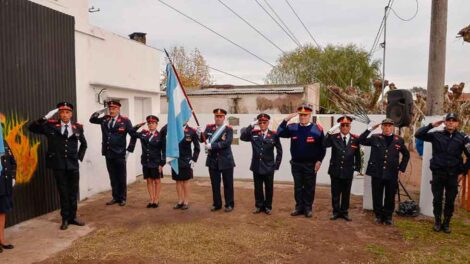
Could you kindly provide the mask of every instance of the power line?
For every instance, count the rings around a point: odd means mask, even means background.
[[[258,0],[255,0],[255,1],[268,16],[278,25],[291,40],[299,47],[301,46],[283,27],[279,23],[261,4]]]
[[[235,15],[239,18],[254,30],[266,40],[283,53],[285,53],[285,51],[283,50],[270,39],[266,36],[259,30],[250,23],[236,12],[221,0],[217,0],[228,9]]]
[[[286,0],[285,1],[297,18],[309,35],[310,37],[317,46],[317,47],[321,49],[321,47],[317,41],[315,39],[309,30],[303,22],[302,20],[292,6],[289,2],[290,1]]]
[[[392,11],[397,18],[403,21],[408,22],[412,20],[417,16],[419,9],[419,5],[418,0],[415,0],[416,4],[416,10],[414,14],[414,15],[407,19],[403,18],[402,17],[398,15],[396,11],[390,7],[392,10]]]
[[[259,60],[271,66],[271,67],[275,67],[273,64],[265,60],[259,56],[247,49],[233,41],[219,33],[195,19],[185,14],[169,4],[168,4],[162,0],[157,0],[161,3],[180,14],[194,22],[205,28],[218,36],[222,38],[241,49],[255,57]]]
[[[268,7],[274,14],[277,18],[284,26],[287,30],[292,36],[295,39],[299,46],[301,46],[301,44],[299,40],[297,39],[293,33],[289,28],[285,22],[284,24],[284,22],[274,9],[272,7],[267,0],[264,0],[264,1]]]
[[[227,72],[207,65],[203,65],[206,67],[213,70],[230,76],[238,79],[256,85],[261,85],[261,84],[254,82],[239,76]],[[165,53],[163,49],[158,48],[150,46],[151,47],[163,53]]]
[[[369,53],[369,56],[374,53],[374,51],[377,45],[382,34],[383,28],[385,24],[387,18],[390,12],[390,10],[394,0],[389,0],[387,7],[389,7],[387,12],[384,16],[381,22],[379,29],[375,38],[373,44]]]

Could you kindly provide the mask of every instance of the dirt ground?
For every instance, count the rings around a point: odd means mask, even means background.
[[[235,210],[229,214],[222,211],[210,212],[211,199],[210,182],[206,179],[193,179],[190,209],[186,211],[171,209],[176,201],[175,185],[167,178],[162,188],[160,207],[156,209],[146,209],[147,195],[145,182],[140,181],[130,186],[128,196],[128,205],[124,207],[103,205],[109,198],[109,193],[100,194],[82,205],[79,209],[79,214],[93,230],[91,233],[73,242],[72,246],[52,256],[41,263],[236,263],[244,262],[249,263],[408,263],[410,258],[414,259],[413,263],[427,263],[428,258],[422,259],[421,256],[427,252],[432,255],[436,248],[427,242],[422,244],[427,248],[422,252],[420,246],[421,238],[408,230],[418,229],[417,224],[427,240],[431,234],[431,220],[423,218],[409,220],[396,218],[397,224],[392,227],[374,224],[371,212],[362,211],[362,197],[353,197],[350,212],[353,222],[340,220],[330,221],[330,187],[317,187],[313,218],[309,219],[302,216],[292,217],[288,214],[294,208],[292,184],[276,184],[274,196],[273,214],[269,216],[264,214],[255,215],[251,213],[254,201],[252,182],[236,182],[235,199]],[[458,231],[463,232],[466,238],[470,237],[470,225],[467,220]],[[461,243],[455,238],[450,238],[454,243]],[[470,250],[467,245],[463,257]],[[440,233],[436,236],[446,238],[444,234]]]

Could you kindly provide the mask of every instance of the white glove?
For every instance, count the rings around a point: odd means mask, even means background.
[[[199,138],[202,133],[202,127],[198,126],[196,130],[196,133]]]
[[[205,149],[207,150],[211,150],[212,148],[211,144],[205,144]]]
[[[375,123],[375,122],[371,124],[368,128],[369,131],[372,131],[379,127],[381,125],[379,123]]]
[[[335,131],[340,127],[341,123],[337,123],[337,124],[333,126],[333,127],[329,129],[327,133],[329,134],[333,134],[334,130]]]
[[[255,127],[258,123],[258,120],[255,120],[251,122],[250,125],[251,127]]]
[[[49,119],[53,117],[59,110],[57,107],[56,109],[54,109],[48,112],[44,117],[44,119]]]
[[[102,109],[97,111],[97,113],[101,113],[99,114],[105,113],[108,108],[106,107]]]
[[[12,179],[12,187],[14,187],[16,183],[16,180],[14,179]]]
[[[194,168],[196,162],[192,160],[190,160],[189,163],[191,168]]]

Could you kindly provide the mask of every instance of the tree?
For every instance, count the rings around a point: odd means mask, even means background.
[[[355,44],[350,44],[345,46],[339,46],[329,45],[323,49],[320,49],[309,45],[298,48],[293,51],[284,54],[277,60],[277,64],[269,73],[266,78],[266,83],[287,84],[309,84],[318,82],[322,85],[321,98],[321,106],[327,109],[337,110],[338,108],[328,99],[333,96],[327,87],[334,86],[344,89],[349,86],[354,87],[363,92],[372,92],[372,81],[379,78],[379,70],[380,62],[376,60],[372,61],[367,51],[359,48]]]
[[[178,75],[183,86],[187,89],[197,89],[205,85],[209,85],[213,83],[212,77],[209,70],[208,66],[205,60],[200,51],[196,48],[189,54],[186,53],[185,48],[181,46],[176,48],[176,46],[170,49],[169,54],[174,65],[178,73]],[[166,83],[166,71],[163,71],[162,87],[165,87]]]

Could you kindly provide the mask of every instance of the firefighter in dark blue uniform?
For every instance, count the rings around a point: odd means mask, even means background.
[[[146,123],[138,124],[133,128],[135,132],[132,137],[131,141],[128,148],[130,152],[134,151],[137,139],[140,139],[141,145],[142,147],[141,162],[143,170],[143,176],[147,183],[147,187],[150,197],[150,201],[147,205],[147,208],[159,208],[159,201],[161,186],[161,178],[163,178],[163,167],[165,164],[165,135],[157,130],[159,119],[157,116],[149,115],[146,119],[148,130],[136,131]]]
[[[347,221],[351,221],[348,211],[349,207],[350,195],[354,171],[360,172],[361,168],[361,158],[360,147],[358,141],[358,136],[350,133],[351,128],[352,118],[348,116],[343,116],[337,119],[338,124],[328,131],[324,141],[324,145],[326,148],[331,147],[332,151],[328,172],[331,179],[331,190],[333,213],[331,220],[335,220],[339,218],[343,218]],[[340,132],[332,134],[340,125]]]
[[[179,144],[179,152],[178,165],[179,173],[176,173],[172,168],[172,179],[176,181],[176,187],[178,198],[178,203],[175,204],[173,208],[185,210],[189,209],[189,180],[193,178],[193,168],[198,159],[200,152],[200,147],[199,138],[195,129],[186,124],[185,123],[184,130],[184,135],[183,140]],[[166,125],[161,129],[161,133],[166,136],[166,131],[167,127]],[[193,148],[190,146],[193,145]]]
[[[430,168],[432,172],[432,176],[431,187],[433,195],[433,211],[435,218],[434,230],[438,232],[442,230],[446,233],[451,233],[450,222],[454,209],[454,202],[458,192],[458,188],[459,178],[464,177],[468,172],[470,168],[470,138],[463,133],[458,131],[459,121],[457,114],[453,113],[446,114],[445,120],[437,121],[419,129],[416,133],[414,137],[432,143],[432,158],[430,162]],[[444,130],[429,132],[432,128],[440,126],[442,123],[446,123]],[[467,162],[463,164],[462,153],[467,156]],[[443,212],[442,207],[444,193],[445,191],[445,206]],[[445,220],[441,222],[442,212]]]
[[[371,152],[367,167],[366,174],[372,177],[372,190],[373,208],[376,218],[376,223],[383,223],[387,225],[393,225],[392,217],[395,206],[395,197],[398,187],[399,174],[402,175],[406,170],[410,155],[402,137],[394,134],[394,124],[393,120],[386,118],[379,124],[374,125],[361,134],[358,141],[362,145],[371,147]],[[379,126],[382,128],[382,133],[378,133],[368,137],[371,132]],[[400,162],[400,152],[402,157]]]
[[[5,140],[0,146],[5,149],[0,149],[0,160],[1,164],[0,175],[0,253],[3,252],[3,249],[12,249],[15,247],[11,244],[8,244],[5,239],[4,232],[5,225],[6,221],[6,214],[13,209],[13,198],[12,200],[13,186],[15,185],[16,167],[16,162],[13,155],[11,150],[8,145]],[[2,129],[0,129],[0,133],[2,133]]]
[[[32,122],[29,126],[29,130],[34,133],[45,135],[47,138],[48,147],[46,155],[46,166],[53,170],[59,192],[61,207],[62,224],[60,228],[63,230],[67,229],[69,224],[83,226],[84,222],[80,221],[76,216],[79,187],[79,161],[83,160],[87,146],[83,128],[81,124],[71,121],[73,108],[72,104],[65,102],[57,104],[57,109],[51,111],[44,117]],[[52,119],[52,116],[59,111],[59,119]]]
[[[295,216],[304,214],[307,217],[312,217],[312,208],[314,199],[316,182],[316,175],[320,167],[325,154],[325,149],[323,145],[324,135],[322,127],[316,124],[310,122],[311,116],[313,109],[311,105],[305,104],[297,109],[297,113],[294,113],[285,118],[277,130],[279,137],[286,138],[290,138],[291,144],[290,150],[292,158],[291,163],[291,168],[294,180],[294,192],[296,204],[295,208],[291,215]],[[299,123],[288,124],[289,120],[298,115],[299,115]]]
[[[120,115],[120,110],[121,104],[117,101],[111,101],[107,102],[107,108],[103,109],[92,114],[90,119],[90,123],[101,125],[102,137],[102,154],[106,159],[106,164],[112,189],[112,200],[106,203],[108,205],[112,205],[117,203],[121,206],[126,205],[127,195],[127,189],[126,146],[127,142],[126,138],[127,134],[132,136],[134,132],[131,121],[127,117]],[[100,115],[104,113],[108,109],[109,113],[100,118]]]
[[[269,215],[272,211],[273,186],[274,172],[279,169],[282,159],[282,147],[278,136],[276,132],[268,129],[270,117],[268,114],[262,113],[257,116],[257,120],[253,122],[247,127],[243,129],[240,138],[243,141],[251,142],[253,152],[250,169],[253,173],[255,201],[255,210],[252,212],[256,214],[263,211]],[[253,129],[256,124],[258,125],[260,129]],[[264,183],[265,193],[263,193],[263,185]],[[274,148],[276,151],[276,157],[274,154]]]
[[[223,181],[225,204],[225,212],[231,212],[234,207],[233,171],[234,171],[235,164],[231,148],[233,137],[233,128],[224,124],[227,111],[220,108],[213,109],[215,123],[207,125],[203,133],[202,134],[199,127],[198,130],[198,134],[200,134],[200,142],[206,142],[205,149],[208,153],[206,163],[207,168],[208,166],[211,181],[213,198],[213,205],[210,211],[216,211],[222,209],[222,200],[220,190],[221,179]],[[220,129],[222,129],[220,137],[214,141],[213,136]]]

